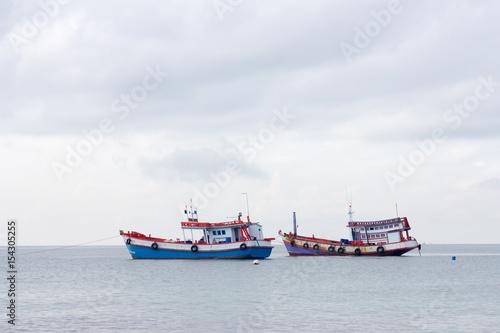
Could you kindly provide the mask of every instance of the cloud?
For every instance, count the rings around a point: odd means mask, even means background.
[[[481,188],[497,191],[500,190],[500,178],[491,178],[493,179],[488,179],[480,183],[479,186]]]
[[[163,157],[155,159],[143,159],[140,163],[145,173],[154,179],[165,180],[169,182],[184,182],[188,183],[205,182],[213,181],[213,176],[225,169],[229,162],[233,162],[241,166],[242,170],[238,177],[247,177],[261,179],[266,179],[268,176],[254,165],[246,164],[242,153],[234,146],[229,146],[224,148],[220,147],[212,148],[207,147],[190,149],[182,148],[177,148],[171,153]]]

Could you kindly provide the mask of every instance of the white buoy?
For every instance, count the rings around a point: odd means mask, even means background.
[[[259,265],[260,264],[259,260],[254,260],[253,263],[253,265]]]

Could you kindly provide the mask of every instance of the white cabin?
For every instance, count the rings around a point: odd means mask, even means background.
[[[408,232],[411,228],[406,217],[377,221],[370,221],[366,222],[354,221],[349,222],[347,226],[351,229],[351,237],[353,241],[361,241],[364,245],[373,244],[382,244],[395,243],[411,239]]]

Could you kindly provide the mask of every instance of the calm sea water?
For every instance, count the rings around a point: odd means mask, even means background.
[[[392,258],[342,257],[289,257],[283,246],[277,245],[270,259],[260,261],[260,266],[252,265],[252,260],[132,260],[124,246],[96,247],[90,246],[59,249],[51,251],[46,247],[18,247],[17,316],[15,330],[6,323],[7,287],[5,278],[2,284],[2,312],[0,332],[254,332],[281,332],[296,331],[379,332],[387,330],[398,332],[491,332],[500,330],[500,245],[423,245],[421,257],[415,250],[405,256]],[[2,266],[6,272],[6,249],[2,248]]]

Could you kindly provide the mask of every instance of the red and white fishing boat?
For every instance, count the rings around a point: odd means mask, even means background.
[[[181,222],[184,239],[167,239],[154,237],[133,231],[119,231],[130,254],[133,259],[202,259],[235,258],[239,259],[250,258],[266,258],[270,256],[273,246],[271,242],[275,238],[264,238],[262,227],[259,223],[251,222],[248,215],[246,222],[241,219],[241,212],[234,221],[216,222],[212,223],[199,221],[197,211],[188,211],[186,207],[187,222]],[[190,232],[190,237],[185,234],[186,230]],[[198,237],[195,237],[194,231],[198,233]]]
[[[351,240],[345,239],[340,239],[340,241],[311,237],[297,235],[296,219],[294,211],[293,216],[293,220],[294,232],[284,233],[279,232],[290,256],[318,256],[322,255],[339,256],[400,256],[405,253],[414,249],[420,250],[421,247],[417,240],[409,235],[410,226],[406,217],[399,217],[391,219],[375,221],[353,221],[351,207],[349,207],[350,220],[347,226],[350,230],[351,236]]]

